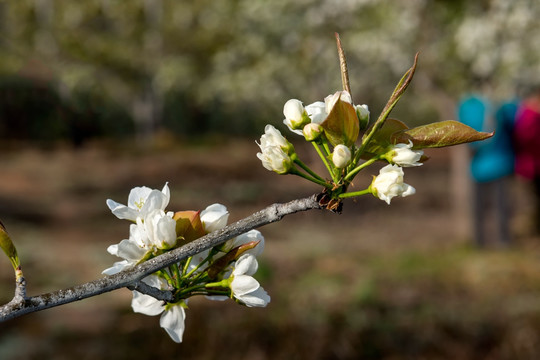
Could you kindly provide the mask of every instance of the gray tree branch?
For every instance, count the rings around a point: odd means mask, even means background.
[[[0,307],[0,322],[34,312],[95,296],[124,287],[137,290],[154,296],[165,301],[168,297],[167,292],[156,293],[141,284],[141,279],[159,270],[190,256],[194,255],[253,229],[281,220],[284,216],[298,212],[315,209],[321,209],[316,194],[306,198],[298,199],[282,204],[274,204],[222,229],[206,235],[181,247],[151,259],[132,268],[114,275],[108,276],[77,286],[31,297],[21,296],[20,292],[8,303]]]

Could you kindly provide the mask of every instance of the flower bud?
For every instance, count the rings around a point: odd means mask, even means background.
[[[257,157],[261,160],[262,164],[267,170],[275,172],[279,174],[285,174],[289,173],[293,165],[293,161],[280,147],[276,146],[272,146],[262,147],[260,144],[261,152],[257,153]]]
[[[342,168],[346,167],[349,163],[351,159],[351,153],[350,149],[346,146],[341,144],[338,144],[334,149],[332,156],[332,160],[334,164],[337,168]]]
[[[370,113],[367,105],[363,104],[365,105],[357,105],[355,106],[355,110],[359,120],[360,129],[362,130],[366,128],[367,128],[369,121],[370,117]]]
[[[322,133],[323,129],[320,124],[316,123],[310,123],[303,127],[303,134],[306,140],[309,141],[314,141],[318,139]]]
[[[282,135],[279,130],[277,130],[274,126],[270,125],[266,125],[265,130],[265,134],[262,135],[260,141],[261,142],[259,146],[263,148],[271,146],[276,146],[280,148],[288,154],[294,153],[294,148],[292,144],[285,139]]]
[[[285,117],[284,123],[292,130],[302,129],[303,126],[310,122],[310,120],[306,113],[302,104],[303,103],[296,99],[291,99],[286,102],[284,106],[283,113]]]
[[[389,162],[403,167],[421,166],[423,164],[419,162],[423,154],[423,150],[412,150],[413,143],[409,139],[409,144],[405,144],[401,143],[394,145],[390,151],[388,152],[386,157]]]
[[[394,165],[387,165],[381,169],[379,175],[375,178],[370,186],[372,193],[380,199],[390,204],[392,198],[396,196],[406,197],[415,193],[415,188],[403,182],[404,171],[401,167]]]

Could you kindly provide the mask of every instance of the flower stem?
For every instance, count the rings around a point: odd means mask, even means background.
[[[169,268],[170,268],[172,273],[174,274],[173,279],[176,278],[176,286],[174,287],[180,288],[181,286],[181,281],[182,279],[179,268],[177,263],[173,263]]]
[[[295,168],[291,168],[290,173],[291,174],[299,176],[304,178],[309,181],[313,182],[327,188],[332,188],[332,186],[323,180],[320,180],[316,178],[310,176],[299,171]]]
[[[326,167],[334,182],[337,182],[337,180],[334,175],[333,169],[330,165],[327,160],[326,154],[324,154],[320,147],[314,142],[312,142],[312,143],[316,150],[318,154],[322,160]]]
[[[297,157],[295,157],[293,161],[309,174],[313,177],[321,181],[323,181],[325,180],[313,171],[304,163]]]
[[[169,285],[175,287],[176,284],[169,274],[167,272],[165,269],[161,269],[163,270],[158,271],[158,274],[165,278]]]
[[[183,267],[182,274],[186,274],[186,273],[193,257],[191,256],[187,258]]]
[[[370,159],[361,164],[347,174],[344,179],[346,181],[352,181],[352,180],[357,173],[366,167],[372,164],[380,158],[381,157],[377,156],[375,157]]]
[[[339,198],[343,199],[346,198],[361,196],[367,194],[371,194],[371,189],[369,188],[361,191],[344,193],[339,195]]]
[[[198,270],[201,266],[207,262],[212,258],[214,254],[213,255],[212,250],[209,255],[202,261],[196,266],[188,273],[184,276],[187,278],[188,278],[193,275],[194,272]]]

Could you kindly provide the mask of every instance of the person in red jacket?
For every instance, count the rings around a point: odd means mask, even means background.
[[[534,188],[536,205],[535,224],[534,223],[536,235],[540,235],[540,86],[537,86],[530,96],[523,100],[518,110],[514,130],[515,168],[515,173],[532,182]]]

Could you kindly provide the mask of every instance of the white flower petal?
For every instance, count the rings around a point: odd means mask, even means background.
[[[236,298],[244,303],[247,307],[266,307],[268,303],[270,303],[271,298],[263,288],[259,287],[258,289],[254,291],[240,296]]]
[[[132,291],[133,296],[131,305],[134,312],[144,314],[150,316],[154,316],[160,314],[164,311],[165,307],[163,301],[155,299],[154,297],[141,293],[137,291]]]
[[[122,271],[127,268],[133,267],[132,266],[136,263],[125,260],[122,261],[113,263],[113,266],[102,271],[102,274],[109,275],[113,275]]]
[[[326,106],[324,102],[318,101],[306,106],[305,109],[313,124],[314,123],[321,124],[326,118],[328,114],[326,112]]]
[[[165,329],[173,341],[181,344],[185,327],[185,312],[184,308],[180,305],[175,305],[169,304],[167,310],[165,310],[160,319],[160,326]]]
[[[116,202],[110,199],[107,199],[106,204],[107,202],[107,205],[115,216],[120,219],[135,220],[136,216],[137,218],[138,211]]]
[[[140,210],[144,205],[149,195],[152,191],[153,190],[145,186],[141,186],[143,187],[136,187],[131,190],[128,196],[128,202],[127,206],[133,209]]]
[[[118,244],[112,244],[114,245],[110,245],[107,249],[108,252],[112,255],[118,256]]]
[[[239,257],[234,266],[235,267],[233,273],[234,276],[239,275],[253,275],[257,271],[258,267],[258,263],[254,255],[246,253]]]
[[[260,285],[258,281],[252,277],[247,275],[235,275],[230,285],[232,291],[234,296],[236,297],[253,292],[258,289]]]
[[[144,258],[147,252],[147,250],[141,247],[134,241],[130,239],[122,240],[118,245],[117,256],[121,257],[127,260],[138,261]]]
[[[229,213],[224,205],[218,204],[217,203],[209,206],[201,212],[200,217],[206,232],[210,233],[215,231],[221,229],[226,226],[229,217]]]

